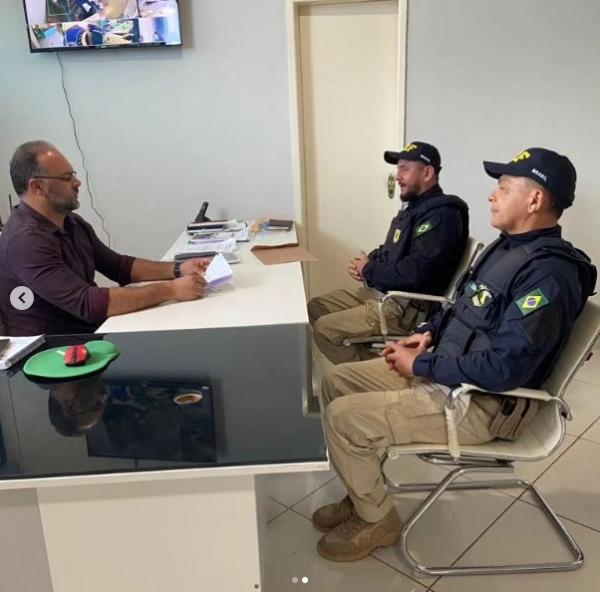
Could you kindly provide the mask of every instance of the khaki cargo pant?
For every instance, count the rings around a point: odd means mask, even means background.
[[[331,463],[345,486],[359,515],[368,522],[380,521],[394,505],[391,496],[387,493],[380,465],[380,456],[390,445],[412,443],[448,443],[444,408],[447,394],[435,383],[418,377],[409,379],[403,378],[389,368],[383,359],[338,365],[323,378],[322,399],[325,432]],[[491,441],[489,426],[501,406],[495,397],[484,395],[473,396],[458,427],[458,439],[461,444],[476,444]]]
[[[319,349],[332,363],[336,364],[371,359],[376,355],[370,352],[367,344],[343,345],[344,339],[362,337],[381,334],[377,300],[382,294],[370,288],[361,287],[353,290],[342,289],[333,291],[312,299],[308,303],[309,320],[314,330],[314,339]],[[384,312],[390,334],[399,335],[408,335],[417,324],[416,313],[414,319],[405,318],[408,307],[408,300],[398,299],[387,301]]]

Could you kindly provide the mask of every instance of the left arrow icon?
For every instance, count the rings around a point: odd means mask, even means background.
[[[28,287],[24,286],[19,286],[12,290],[10,297],[10,301],[12,305],[15,309],[23,311],[29,309],[33,305],[34,301],[34,295],[32,291]]]

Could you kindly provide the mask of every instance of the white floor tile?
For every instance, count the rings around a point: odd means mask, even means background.
[[[263,518],[267,523],[274,519],[289,509],[282,504],[270,498],[266,498],[265,502],[264,500]]]
[[[600,386],[596,386],[591,384],[574,380],[569,387],[565,396],[565,400],[569,404],[573,416],[573,420],[567,423],[567,433],[578,437],[597,419],[600,417]]]
[[[453,562],[489,525],[513,500],[508,496],[493,492],[481,491],[445,492],[412,532],[409,538],[409,545],[414,559],[427,565],[447,565]],[[427,585],[431,585],[435,579],[418,575],[400,558],[397,548],[389,547],[376,550],[373,555],[395,568]],[[395,495],[398,511],[403,518],[407,518],[426,497],[426,493]]]
[[[266,560],[263,587],[264,592],[363,592],[367,591],[388,592],[425,592],[426,588],[378,561],[370,557],[360,561],[348,563],[337,563],[324,560],[317,554],[316,545],[322,534],[313,529],[309,521],[294,512],[288,511],[267,526],[263,550]],[[308,578],[308,583],[302,584],[302,577]],[[297,583],[293,583],[292,578],[298,578]]]
[[[580,439],[540,478],[536,485],[555,511],[560,515],[600,530],[600,472],[598,472],[598,460],[600,456],[600,444]]]
[[[579,370],[576,375],[577,380],[594,384],[600,386],[600,349],[593,352],[594,355]]]
[[[292,507],[298,513],[309,519],[314,511],[325,505],[339,501],[346,495],[346,491],[338,477],[332,480],[309,496]]]
[[[257,477],[260,481],[260,492],[285,506],[290,507],[335,477],[334,471],[315,471],[317,472],[293,473],[284,473]]]
[[[508,510],[457,564],[462,565],[554,561],[564,561],[570,559],[568,552],[561,546],[559,538],[554,534],[542,513],[525,503],[518,502]],[[597,590],[600,577],[600,563],[596,559],[600,554],[600,533],[565,520],[564,524],[581,547],[587,559],[582,568],[574,572],[483,576],[445,577],[433,586],[432,591],[439,592],[537,592],[591,591]]]
[[[582,434],[581,438],[599,443],[600,443],[600,420],[597,420],[587,431]]]

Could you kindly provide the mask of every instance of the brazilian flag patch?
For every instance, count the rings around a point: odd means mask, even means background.
[[[431,230],[432,226],[431,222],[427,222],[420,225],[416,228],[415,235],[419,236]]]
[[[548,304],[548,300],[540,289],[536,289],[515,302],[523,316],[526,316],[531,313]]]

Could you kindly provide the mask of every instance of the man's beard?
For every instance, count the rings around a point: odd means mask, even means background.
[[[80,207],[80,203],[78,199],[76,193],[73,198],[68,199],[62,198],[52,194],[48,194],[48,201],[53,210],[59,214],[66,215],[74,211]]]
[[[400,194],[400,200],[405,203],[407,203],[415,200],[418,198],[419,194],[418,192],[414,190],[410,190],[403,194]]]

